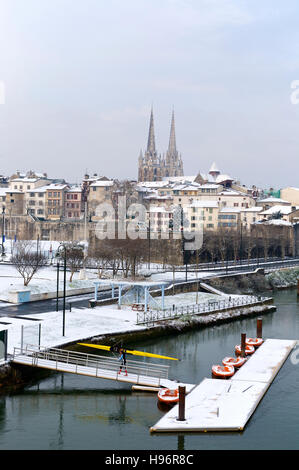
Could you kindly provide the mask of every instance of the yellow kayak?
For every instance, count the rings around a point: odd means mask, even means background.
[[[138,356],[150,357],[163,359],[172,360],[177,360],[179,359],[171,357],[144,352],[136,350],[129,350],[125,348],[121,348],[128,354],[130,354]],[[113,351],[114,347],[113,346],[99,345],[83,343],[78,343],[79,345],[108,351]]]

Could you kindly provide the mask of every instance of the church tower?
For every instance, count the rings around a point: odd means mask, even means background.
[[[139,162],[138,181],[160,181],[162,178],[162,164],[161,157],[157,155],[155,140],[154,124],[153,109],[151,109],[149,131],[148,136],[147,149],[143,157],[141,151],[139,158]]]
[[[169,144],[165,159],[164,175],[165,177],[178,176],[184,176],[183,168],[183,164],[181,156],[178,152],[176,146],[175,124],[174,111],[172,113],[171,126],[170,133]]]
[[[183,164],[181,156],[178,152],[176,146],[175,123],[174,116],[174,112],[172,113],[171,128],[168,149],[165,157],[161,158],[161,155],[158,156],[156,149],[155,139],[154,124],[153,109],[151,109],[149,131],[148,135],[147,148],[143,155],[141,150],[138,160],[138,182],[147,181],[161,181],[163,177],[179,176],[183,176]]]

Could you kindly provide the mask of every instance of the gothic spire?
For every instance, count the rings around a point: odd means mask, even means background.
[[[172,113],[171,127],[170,134],[169,145],[168,150],[169,154],[174,155],[176,154],[176,143],[175,128],[174,111]]]
[[[151,108],[150,122],[148,139],[147,150],[147,151],[153,155],[157,154],[156,153],[155,141],[154,126],[153,112],[153,108]]]

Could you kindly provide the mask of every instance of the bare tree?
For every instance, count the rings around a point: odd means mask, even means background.
[[[35,251],[35,245],[30,241],[25,240],[21,241],[18,241],[15,243],[13,253],[11,258],[11,262],[22,277],[24,282],[24,286],[28,286],[28,285],[33,277],[41,267],[45,266],[47,262],[47,258],[39,251]]]
[[[71,273],[70,278],[70,282],[72,282],[73,276],[75,272],[79,269],[83,267],[83,265],[85,257],[84,250],[84,246],[76,242],[69,242],[71,243],[66,243],[62,246],[64,246],[64,250],[61,250],[61,254],[62,256],[66,256],[66,264],[68,268],[69,268]]]

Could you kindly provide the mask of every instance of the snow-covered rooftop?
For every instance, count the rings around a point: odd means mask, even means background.
[[[290,202],[279,198],[274,197],[270,197],[265,199],[259,200],[259,203],[263,204],[266,203],[271,203],[282,204],[286,204],[290,205]]]
[[[110,180],[106,181],[107,180],[102,180],[100,181],[96,181],[89,186],[94,187],[104,187],[113,186],[114,182],[115,181]]]
[[[225,207],[223,208],[218,212],[223,213],[239,213],[241,212],[241,208],[237,207]]]
[[[46,185],[46,190],[61,190],[66,188],[69,186],[66,184],[58,184],[52,183],[54,184],[51,184],[47,186]]]
[[[74,186],[70,187],[67,191],[68,192],[82,192],[82,188],[79,186]]]
[[[226,174],[221,174],[217,176],[215,180],[218,184],[219,183],[226,181],[232,181],[235,179]]]
[[[261,211],[261,215],[271,215],[279,212],[284,215],[289,215],[293,210],[291,205],[287,206],[283,205],[275,205],[262,212]]]

